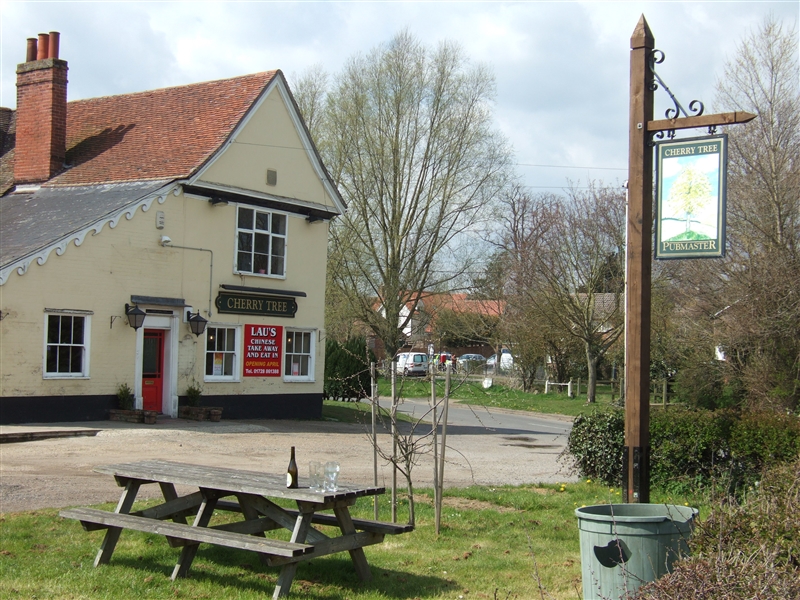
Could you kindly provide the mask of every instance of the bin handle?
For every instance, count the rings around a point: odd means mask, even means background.
[[[626,562],[631,558],[631,553],[625,542],[619,539],[614,539],[605,546],[594,546],[594,553],[601,565],[607,568],[613,568]]]

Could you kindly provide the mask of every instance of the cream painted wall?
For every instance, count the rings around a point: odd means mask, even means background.
[[[211,324],[266,324],[317,329],[315,383],[285,383],[282,378],[243,378],[237,383],[203,383],[206,394],[238,394],[321,393],[323,382],[324,343],[319,342],[324,325],[324,300],[327,236],[327,222],[307,223],[303,217],[288,216],[286,279],[234,275],[235,205],[212,205],[206,201],[168,194],[163,204],[154,201],[147,212],[139,209],[130,221],[123,217],[114,230],[107,226],[97,235],[88,235],[80,247],[71,244],[61,257],[52,252],[44,265],[32,264],[25,275],[12,274],[0,290],[3,318],[0,322],[0,396],[79,395],[113,394],[120,383],[134,384],[136,336],[124,316],[124,307],[132,295],[183,298],[206,318],[209,304],[209,253],[159,246],[161,235],[169,235],[174,245],[212,249],[214,258],[212,289],[215,299],[220,283],[301,291],[308,297],[297,299],[298,311],[295,319],[270,318],[217,314],[212,304]],[[89,379],[42,379],[45,326],[45,308],[90,310],[91,318],[90,375]],[[179,328],[177,393],[182,394],[192,379],[203,380],[205,335],[196,340],[182,321]],[[156,229],[156,212],[164,211],[165,229]]]
[[[318,175],[312,167],[286,104],[277,86],[273,86],[261,105],[251,117],[237,137],[202,175],[201,181],[249,189],[269,194],[308,201],[334,208],[335,204],[326,191]],[[266,184],[267,169],[277,170],[277,185],[271,186]]]

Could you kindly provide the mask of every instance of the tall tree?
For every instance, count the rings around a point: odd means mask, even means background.
[[[520,191],[507,199],[508,214],[505,244],[515,263],[513,290],[518,307],[526,307],[524,313],[556,324],[564,338],[571,336],[581,341],[585,353],[588,375],[587,402],[595,402],[598,363],[616,342],[623,331],[624,251],[624,225],[625,205],[624,196],[616,190],[592,186],[587,190],[571,190],[567,199],[551,195],[529,196]],[[550,328],[550,343],[556,343],[559,336]]]
[[[796,407],[800,398],[800,234],[800,79],[797,26],[788,27],[769,17],[740,43],[717,85],[717,103],[722,110],[743,110],[759,115],[749,124],[729,128],[728,206],[728,241],[726,258],[716,261],[689,261],[679,271],[696,293],[684,298],[682,310],[692,317],[687,339],[703,334],[723,349],[726,357],[719,374],[729,389],[740,388],[743,401],[780,408]]]
[[[431,51],[405,31],[365,55],[351,58],[327,94],[324,116],[314,118],[321,126],[311,129],[331,174],[348,205],[348,213],[331,226],[330,274],[349,304],[383,342],[388,356],[393,356],[404,340],[402,334],[425,295],[462,274],[469,266],[468,255],[454,252],[453,245],[485,215],[485,208],[505,181],[511,158],[507,144],[493,128],[491,106],[495,89],[493,76],[486,67],[471,65],[458,45],[444,42]],[[319,93],[300,91],[301,101],[310,103]]]

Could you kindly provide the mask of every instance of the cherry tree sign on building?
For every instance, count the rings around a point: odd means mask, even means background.
[[[255,325],[245,324],[244,353],[244,366],[243,375],[247,377],[279,377],[281,372],[281,365],[283,330],[283,326]]]

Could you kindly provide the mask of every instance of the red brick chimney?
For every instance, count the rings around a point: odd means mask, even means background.
[[[41,183],[47,181],[63,169],[66,148],[67,62],[58,58],[60,35],[57,31],[27,40],[26,62],[17,66],[17,98],[16,121],[15,162],[14,176],[16,185]]]

